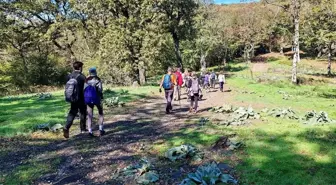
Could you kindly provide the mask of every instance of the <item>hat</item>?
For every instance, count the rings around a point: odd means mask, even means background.
[[[89,70],[89,74],[93,76],[96,76],[97,74],[96,67],[91,67]]]

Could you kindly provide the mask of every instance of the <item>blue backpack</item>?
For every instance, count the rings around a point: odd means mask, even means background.
[[[84,91],[84,96],[85,104],[95,105],[99,105],[100,103],[100,99],[97,92],[96,87],[95,87],[91,85],[90,85],[86,87]]]
[[[171,76],[168,74],[167,73],[164,77],[163,84],[163,88],[166,90],[170,90],[172,86],[171,80]]]

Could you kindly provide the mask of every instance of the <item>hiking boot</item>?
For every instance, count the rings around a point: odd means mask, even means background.
[[[100,132],[100,136],[102,136],[106,134],[107,133],[103,130],[98,131]]]
[[[65,138],[69,138],[69,130],[64,128],[63,131],[63,135]]]
[[[90,137],[95,137],[93,133],[91,131],[89,134]]]

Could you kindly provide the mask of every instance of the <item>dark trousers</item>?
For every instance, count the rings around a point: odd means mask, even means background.
[[[215,79],[211,79],[210,81],[211,85],[211,88],[215,88],[216,82],[216,80]]]
[[[224,82],[220,82],[220,91],[223,92],[224,88]]]
[[[195,95],[191,96],[191,103],[190,107],[194,109],[196,112],[198,107],[199,94],[193,94]]]
[[[85,131],[86,129],[86,117],[87,111],[86,106],[84,102],[77,102],[75,103],[71,103],[71,107],[67,117],[67,122],[65,128],[65,129],[69,130],[73,123],[73,121],[75,118],[79,110],[80,114],[80,127],[81,131]]]
[[[172,102],[173,98],[174,90],[165,90],[165,97],[167,101],[166,110],[166,112],[168,112],[172,110]]]

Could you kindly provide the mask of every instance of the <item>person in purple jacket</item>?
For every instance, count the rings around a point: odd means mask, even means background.
[[[209,72],[208,71],[205,75],[204,80],[204,84],[203,85],[205,90],[206,88],[206,92],[209,92],[210,84],[210,80],[211,76]]]

